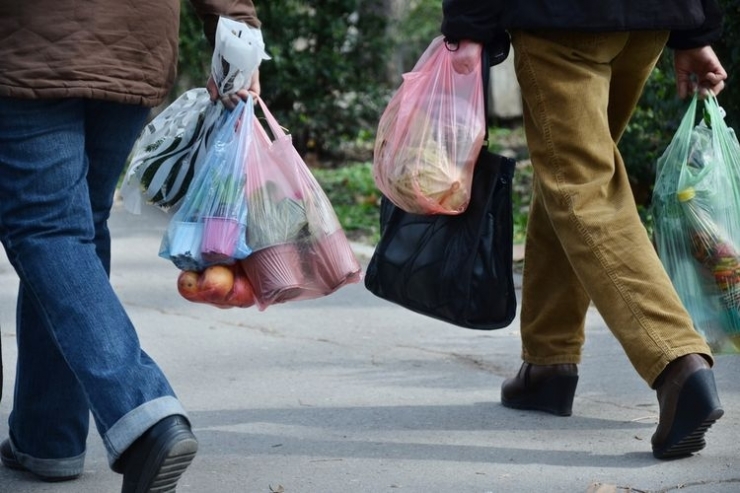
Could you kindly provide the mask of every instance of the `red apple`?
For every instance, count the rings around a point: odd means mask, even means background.
[[[178,292],[187,300],[195,302],[199,301],[200,297],[198,293],[199,273],[194,271],[182,271],[178,277]]]
[[[238,263],[233,266],[234,275],[234,283],[230,294],[229,295],[229,303],[233,306],[245,308],[255,305],[255,297],[254,290],[246,275]]]
[[[202,300],[209,303],[220,304],[228,304],[226,300],[234,284],[234,273],[229,266],[221,265],[213,265],[205,269],[200,277],[199,288],[199,293]]]

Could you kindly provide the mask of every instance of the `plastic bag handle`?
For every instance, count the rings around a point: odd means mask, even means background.
[[[481,55],[481,65],[482,63],[481,71],[483,90],[484,119],[485,123],[484,128],[484,138],[482,147],[487,149],[489,145],[488,117],[489,99],[489,90],[491,65],[490,64],[490,54],[484,45]]]
[[[278,140],[282,138],[288,137],[288,135],[283,129],[269,110],[264,102],[261,97],[255,97],[260,107],[264,114],[274,138],[274,140]],[[266,137],[270,140],[264,130],[260,124],[260,128],[265,137]]]
[[[734,197],[726,199],[733,203],[736,207],[740,206],[740,144],[733,129],[729,127],[726,121],[716,95],[709,91],[707,97],[703,100],[706,113],[709,115],[710,121],[706,123],[711,126],[713,142],[716,152],[720,153],[723,159],[723,164],[727,169],[727,174],[730,178]]]
[[[696,123],[696,113],[698,101],[698,94],[694,94],[688,107],[674,136],[674,142],[676,139],[675,134],[681,137],[676,143],[682,147],[675,151],[681,156],[686,156],[688,153],[689,142],[692,129]],[[659,158],[656,168],[656,183],[661,180],[661,177],[664,172],[669,172],[677,166],[682,166],[683,158],[680,160],[672,160],[668,161],[670,170],[666,170],[663,162]],[[673,145],[672,141],[668,149],[670,150]]]

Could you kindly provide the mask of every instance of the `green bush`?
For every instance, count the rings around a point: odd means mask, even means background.
[[[740,73],[740,0],[719,0],[725,12],[725,20],[723,36],[719,43],[714,46],[728,74],[728,84],[724,92],[719,95],[720,104],[727,110],[726,123],[740,132],[740,83],[737,78]]]
[[[260,72],[263,98],[278,121],[288,129],[300,153],[314,152],[324,160],[331,160],[346,154],[348,148],[356,148],[364,143],[366,153],[378,120],[390,91],[387,67],[388,53],[393,49],[386,36],[387,18],[376,2],[365,0],[324,0],[319,8],[298,0],[256,3],[267,50],[272,59],[261,63]],[[201,24],[188,1],[182,0],[179,69],[180,78],[174,92],[179,93],[193,86],[204,85],[210,65],[210,48],[202,35]]]
[[[377,243],[379,236],[379,211],[378,207],[380,196],[373,179],[372,166],[371,162],[349,164],[337,169],[313,169],[312,172],[330,200],[344,230],[349,238],[371,244]]]
[[[399,12],[396,19],[390,21],[389,30],[389,41],[393,47],[391,58],[391,79],[395,88],[400,84],[402,74],[412,69],[421,55],[433,39],[441,34],[440,29],[442,18],[442,2],[438,0],[411,0],[405,3],[403,12]]]
[[[441,7],[439,0],[408,0],[397,19],[389,20],[384,7],[388,3],[365,0],[326,0],[321,3],[283,0],[257,3],[267,49],[272,58],[261,65],[263,97],[276,117],[288,130],[302,156],[310,154],[324,164],[369,160],[377,122],[390,96],[400,82],[400,75],[411,68],[431,39],[440,33]],[[650,78],[634,115],[619,144],[640,210],[646,211],[650,203],[656,162],[672,138],[688,103],[676,97],[671,50],[666,50]],[[740,0],[718,0],[726,11],[724,37],[714,46],[729,75],[727,87],[719,97],[720,103],[727,111],[727,123],[740,131],[740,85],[734,79],[740,71]],[[179,77],[175,93],[204,84],[208,74],[211,50],[202,34],[201,25],[188,1],[182,0]],[[359,164],[347,170],[327,170],[322,176],[326,186],[340,188],[348,186],[366,187],[368,171]],[[348,193],[336,204],[350,209],[357,202],[364,204],[373,204],[369,185],[366,190]],[[351,229],[362,222],[356,217],[348,220],[346,227]],[[527,200],[523,196],[519,208],[524,212]]]
[[[262,2],[257,6],[267,50],[272,59],[263,63],[260,70],[263,97],[278,120],[290,130],[297,148],[301,153],[314,152],[324,161],[343,156],[345,144],[369,140],[368,130],[374,131],[388,91],[386,64],[389,45],[385,37],[387,21],[377,2],[354,0],[324,0],[319,8],[298,0],[286,0],[281,2]]]
[[[172,99],[183,92],[191,88],[205,85],[210,72],[211,56],[212,50],[202,31],[202,25],[189,1],[182,0],[181,4],[178,67],[178,80],[173,92]]]

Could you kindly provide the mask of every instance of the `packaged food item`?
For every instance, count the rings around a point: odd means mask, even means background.
[[[711,202],[701,198],[692,186],[678,192],[677,197],[684,213],[687,222],[691,253],[703,272],[703,278],[713,280],[713,289],[709,289],[710,293],[714,293],[719,300],[722,308],[722,330],[732,338],[734,344],[740,348],[740,256],[738,249],[712,218]]]

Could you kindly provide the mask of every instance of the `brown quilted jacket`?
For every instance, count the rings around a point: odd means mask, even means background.
[[[180,0],[0,0],[0,97],[33,98],[51,98],[70,97],[91,98],[152,107],[158,105],[165,99],[175,80],[178,43]],[[224,15],[260,27],[252,0],[190,0],[203,21],[205,34],[212,44],[219,15]]]

